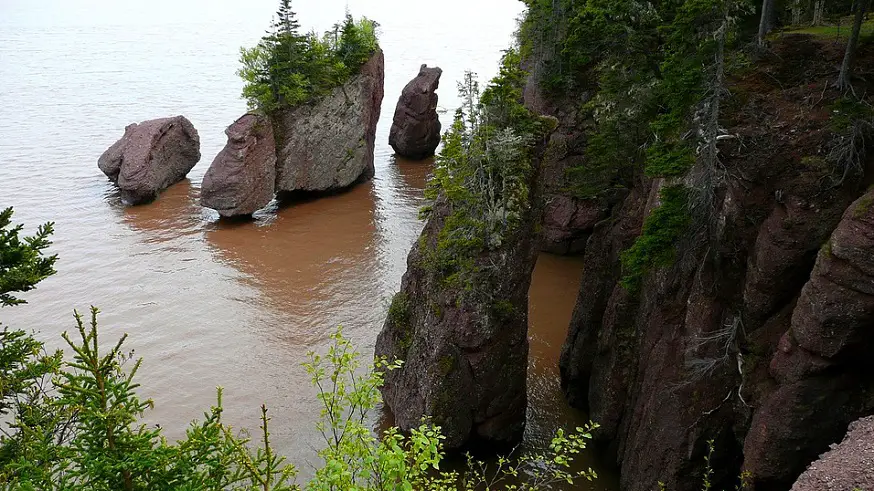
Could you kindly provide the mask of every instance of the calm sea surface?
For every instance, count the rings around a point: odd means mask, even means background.
[[[235,72],[240,45],[253,45],[263,33],[276,6],[275,0],[153,0],[145,2],[98,0],[0,0],[0,207],[15,206],[15,221],[33,227],[48,220],[56,221],[54,252],[59,253],[58,273],[26,297],[30,304],[0,311],[0,322],[16,327],[34,329],[52,346],[60,346],[59,333],[72,328],[72,310],[100,306],[103,342],[108,343],[129,332],[128,348],[146,360],[141,371],[142,394],[156,401],[148,422],[160,423],[169,437],[177,437],[214,402],[216,385],[225,388],[226,419],[238,427],[258,428],[258,406],[265,402],[270,408],[274,441],[308,476],[320,440],[314,429],[319,407],[301,364],[309,351],[325,349],[329,334],[340,324],[366,356],[370,356],[391,295],[398,289],[408,251],[423,226],[416,217],[431,164],[395,160],[386,140],[398,94],[423,62],[444,68],[439,96],[445,128],[458,102],[454,85],[468,68],[485,81],[495,73],[501,50],[508,46],[524,4],[511,0],[446,0],[439,2],[388,0],[298,0],[294,5],[304,28],[325,32],[346,10],[378,20],[386,59],[385,98],[376,142],[376,179],[339,196],[268,210],[249,223],[222,223],[215,212],[199,207],[199,189],[203,174],[225,142],[224,128],[246,111]],[[540,449],[557,427],[580,425],[584,416],[567,407],[559,389],[557,359],[579,285],[582,264],[578,259],[541,256],[531,289],[530,409],[524,446]],[[185,181],[174,186],[150,206],[122,208],[113,187],[95,165],[100,154],[120,136],[128,123],[177,114],[188,116],[200,133],[202,159]],[[610,478],[582,489],[616,489]]]

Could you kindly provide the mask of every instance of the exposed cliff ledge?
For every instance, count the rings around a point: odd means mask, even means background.
[[[874,326],[874,279],[870,272],[874,241],[865,204],[874,198],[870,193],[860,200],[865,180],[859,177],[836,185],[834,164],[825,158],[836,136],[830,122],[838,95],[830,86],[839,50],[806,36],[790,36],[775,45],[773,57],[759,61],[756,69],[731,82],[733,95],[722,125],[734,137],[720,144],[726,179],[714,192],[718,204],[713,216],[716,236],[704,243],[679,242],[674,266],[648,273],[637,295],[621,287],[620,255],[638,236],[645,218],[657,204],[664,180],[639,179],[624,200],[612,208],[611,217],[596,226],[587,244],[582,287],[561,361],[563,383],[571,403],[589,408],[591,418],[602,425],[599,438],[613,450],[621,467],[621,487],[628,491],[649,490],[660,480],[674,491],[698,489],[708,440],[715,440],[714,483],[732,489],[742,468],[751,472],[756,489],[787,489],[807,464],[841,436],[851,420],[874,411],[870,336],[861,335]],[[869,158],[866,180],[873,174]],[[859,57],[870,59],[870,50]]]
[[[344,189],[374,175],[374,151],[376,128],[380,113],[384,90],[384,55],[379,49],[349,81],[333,90],[331,94],[316,101],[272,114],[270,118],[251,114],[242,117],[227,129],[228,143],[213,162],[204,179],[202,205],[219,211],[222,216],[249,215],[268,204],[276,192],[307,192],[328,193]]]

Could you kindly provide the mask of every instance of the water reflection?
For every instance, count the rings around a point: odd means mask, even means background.
[[[247,282],[259,289],[261,306],[285,317],[278,335],[290,342],[308,346],[321,339],[337,325],[372,325],[384,315],[381,303],[371,301],[381,295],[379,288],[380,264],[373,260],[376,237],[375,208],[372,183],[365,183],[344,193],[279,207],[270,223],[265,225],[258,221],[240,222],[216,221],[210,224],[204,235],[207,244],[218,260],[244,273]]]

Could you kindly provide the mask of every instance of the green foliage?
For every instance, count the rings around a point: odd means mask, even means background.
[[[281,0],[279,9],[269,31],[255,47],[242,48],[240,61],[243,66],[237,72],[245,81],[243,95],[251,109],[258,109],[266,113],[282,108],[294,107],[330,93],[334,88],[343,84],[367,61],[378,48],[377,24],[365,17],[357,21],[347,12],[344,22],[335,24],[334,29],[320,37],[314,33],[303,35],[299,33],[299,24],[288,0]]]
[[[17,292],[26,292],[34,289],[37,283],[55,273],[54,265],[57,260],[56,256],[44,256],[43,251],[52,243],[47,239],[53,232],[53,223],[47,223],[39,227],[36,234],[32,236],[20,237],[23,225],[11,226],[11,221],[13,214],[12,208],[8,208],[0,212],[0,307],[22,304],[26,302],[11,295]]]
[[[690,222],[688,207],[689,190],[685,186],[679,185],[664,187],[660,193],[661,205],[655,209],[645,220],[641,234],[632,246],[622,254],[621,258],[623,269],[622,285],[631,291],[637,291],[645,274],[653,268],[670,265],[674,261],[676,243],[688,229]]]
[[[482,91],[474,74],[467,72],[463,82],[459,84],[459,94],[463,102],[443,140],[443,148],[437,156],[433,176],[426,189],[426,196],[436,204],[423,210],[423,216],[429,216],[436,205],[448,208],[436,239],[436,246],[420,244],[426,266],[447,284],[472,289],[477,271],[476,259],[483,252],[500,247],[518,228],[531,205],[529,188],[533,170],[531,162],[533,149],[538,137],[552,129],[550,122],[534,116],[522,104],[522,92],[527,74],[520,69],[521,60],[518,50],[506,50],[498,75]]]
[[[489,489],[550,489],[553,484],[597,477],[593,470],[571,471],[573,458],[584,449],[596,425],[591,424],[568,435],[559,430],[547,452],[525,455],[515,459],[500,459],[495,469],[469,457],[469,469],[462,473],[439,470],[444,456],[440,428],[425,420],[407,435],[392,427],[378,437],[366,424],[369,414],[381,401],[379,390],[386,371],[399,368],[402,362],[377,359],[363,374],[361,356],[339,329],[331,336],[332,342],[325,355],[311,353],[306,367],[323,406],[317,426],[326,444],[318,453],[323,462],[306,485],[296,484],[297,470],[271,448],[267,407],[261,406],[261,430],[257,446],[221,422],[222,390],[218,388],[218,401],[201,422],[192,422],[184,439],[171,445],[162,437],[160,427],[149,428],[140,421],[153,402],[137,398],[135,377],[142,360],[125,369],[130,359],[123,351],[124,336],[108,352],[102,352],[98,338],[97,309],[92,308],[89,325],[76,313],[76,336],[63,335],[75,357],[53,370],[53,395],[42,400],[42,414],[62,415],[38,420],[15,419],[11,432],[0,438],[0,483],[4,489],[75,490],[138,490],[142,489],[299,491],[304,490],[474,490],[488,484]],[[512,479],[527,476],[526,484],[511,484]]]

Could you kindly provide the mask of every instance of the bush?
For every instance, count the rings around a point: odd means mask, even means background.
[[[255,47],[241,49],[241,67],[237,72],[244,80],[243,96],[247,101],[250,108],[268,113],[284,108],[294,107],[330,93],[334,88],[343,84],[360,69],[378,49],[377,24],[366,17],[356,21],[348,12],[343,22],[334,25],[334,29],[320,36],[313,32],[301,36],[295,13],[291,11],[290,0],[281,0],[279,9],[269,31]]]

